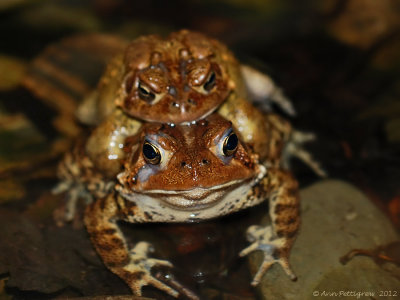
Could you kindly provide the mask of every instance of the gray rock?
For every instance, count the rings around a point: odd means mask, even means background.
[[[397,296],[400,297],[400,268],[390,263],[379,266],[369,257],[356,256],[345,265],[340,264],[339,258],[354,249],[367,249],[371,250],[399,239],[398,235],[385,215],[366,198],[359,190],[347,183],[335,180],[325,180],[301,191],[302,224],[300,233],[292,250],[290,261],[298,278],[297,282],[293,282],[288,278],[279,265],[274,265],[267,273],[258,287],[262,299],[336,299],[340,298],[353,299],[386,299],[378,296],[380,291],[397,291]],[[254,275],[262,259],[260,253],[254,253],[250,258],[250,269]],[[374,292],[375,295],[357,297],[353,292]],[[340,294],[348,292],[347,296]]]

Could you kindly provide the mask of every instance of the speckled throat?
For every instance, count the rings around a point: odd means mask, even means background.
[[[251,192],[252,187],[255,186],[266,173],[266,168],[260,165],[260,171],[256,177],[242,180],[236,180],[220,185],[205,189],[198,187],[193,189],[181,191],[170,191],[154,190],[139,192],[126,192],[122,186],[118,185],[117,189],[122,196],[127,200],[133,202],[140,207],[140,211],[152,213],[153,217],[151,222],[164,222],[167,220],[170,222],[190,222],[218,217],[224,215],[243,209],[243,208],[253,206],[261,202],[266,199],[255,199],[258,197],[247,197]]]

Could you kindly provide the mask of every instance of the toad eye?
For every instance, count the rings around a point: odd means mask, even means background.
[[[150,89],[144,85],[140,82],[139,81],[138,88],[138,92],[139,98],[143,100],[148,102],[152,102],[156,97],[154,93],[150,91]]]
[[[161,159],[161,155],[159,149],[153,144],[147,141],[145,141],[142,149],[143,155],[147,163],[149,163],[155,165],[160,163]]]
[[[210,92],[214,87],[216,84],[216,76],[214,72],[212,71],[208,77],[208,78],[204,84],[203,83],[203,88],[206,92]]]
[[[225,139],[223,145],[223,152],[225,156],[232,156],[237,149],[238,145],[238,139],[237,135],[233,132],[231,132]]]

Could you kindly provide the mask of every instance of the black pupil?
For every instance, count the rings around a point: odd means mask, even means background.
[[[238,138],[236,134],[231,134],[228,138],[226,145],[226,150],[231,151],[235,150],[238,144]]]
[[[151,101],[155,99],[155,94],[151,92],[148,91],[139,84],[138,88],[139,92],[139,97],[143,100],[147,101]]]
[[[204,85],[204,88],[206,91],[210,91],[215,85],[215,74],[216,73],[212,72],[208,80]]]
[[[149,95],[149,92],[143,88],[139,86],[139,88],[140,92],[144,95]]]
[[[147,143],[146,142],[143,146],[143,153],[146,158],[150,160],[151,160],[155,159],[158,155],[158,153],[154,148],[154,147]]]

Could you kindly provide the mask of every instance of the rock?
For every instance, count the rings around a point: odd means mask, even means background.
[[[68,294],[62,294],[70,292],[70,296],[101,295],[115,294],[119,292],[125,294],[129,293],[128,287],[117,277],[107,270],[92,248],[90,242],[84,229],[71,230],[69,226],[57,227],[47,224],[49,216],[48,212],[39,216],[38,212],[41,208],[36,206],[34,213],[31,208],[29,216],[4,208],[0,209],[0,274],[7,274],[8,278],[6,285],[9,289],[21,294],[28,291],[30,295],[35,294],[36,298],[28,295],[25,299],[40,299],[53,298],[50,293],[58,293],[59,299],[67,299]],[[6,299],[0,293],[0,299]],[[43,205],[43,200],[36,205]],[[139,299],[132,297],[128,299]]]
[[[344,182],[333,180],[325,180],[301,191],[302,227],[291,253],[290,261],[298,278],[297,282],[292,282],[278,265],[274,265],[267,273],[258,287],[263,299],[315,299],[324,298],[329,294],[331,298],[340,297],[340,292],[374,292],[375,296],[370,298],[378,298],[380,291],[399,291],[400,281],[400,267],[393,264],[387,263],[380,266],[374,262],[372,258],[364,256],[356,256],[345,265],[341,264],[339,259],[353,249],[364,249],[371,250],[399,239],[398,235],[385,215],[369,201],[367,197],[354,187]],[[254,253],[250,258],[250,269],[254,275],[261,261],[261,253]]]

